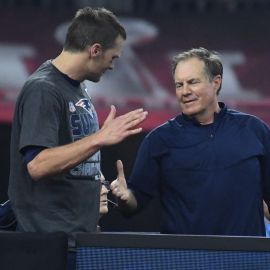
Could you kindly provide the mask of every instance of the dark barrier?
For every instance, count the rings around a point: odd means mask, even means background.
[[[270,270],[270,239],[257,237],[235,237],[213,236],[197,236],[175,235],[143,234],[107,233],[100,233],[98,234],[79,234],[77,238],[77,270],[96,269],[111,269],[124,270],[153,269],[210,270],[256,270]]]
[[[67,254],[67,235],[63,233],[31,233],[9,232],[0,232],[0,269],[3,270],[66,270]]]

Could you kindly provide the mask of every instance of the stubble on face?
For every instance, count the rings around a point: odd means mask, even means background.
[[[99,82],[101,78],[106,72],[106,71],[111,70],[114,68],[114,63],[115,59],[119,58],[121,54],[122,49],[124,42],[123,37],[119,36],[115,39],[115,43],[113,47],[102,51],[101,55],[97,56],[95,60],[93,71],[89,73],[88,80],[90,80],[93,82]]]

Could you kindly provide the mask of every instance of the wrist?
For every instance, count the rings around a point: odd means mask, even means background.
[[[94,147],[98,148],[99,149],[106,145],[105,135],[104,137],[102,130],[98,130],[96,133],[92,134],[91,138],[93,141]]]

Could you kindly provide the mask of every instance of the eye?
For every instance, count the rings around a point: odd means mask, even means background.
[[[176,83],[175,85],[176,89],[180,89],[183,85],[182,83]]]
[[[196,79],[192,80],[191,79],[190,84],[195,84],[199,83],[199,80],[194,80]]]

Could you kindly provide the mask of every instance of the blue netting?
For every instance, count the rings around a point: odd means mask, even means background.
[[[139,248],[112,248],[82,247],[77,250],[77,270],[100,269],[121,270],[156,269],[165,270],[163,269],[207,270],[270,270],[270,252],[228,251],[216,251],[194,250],[151,249]]]

